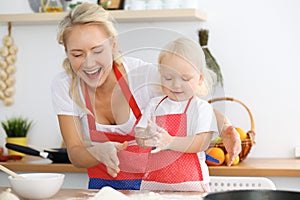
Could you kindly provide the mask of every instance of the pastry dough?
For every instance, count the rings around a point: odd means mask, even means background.
[[[122,193],[110,187],[103,187],[95,196],[89,199],[90,200],[129,200],[131,199]]]

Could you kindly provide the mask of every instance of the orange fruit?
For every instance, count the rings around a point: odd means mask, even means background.
[[[241,141],[247,139],[247,137],[248,137],[246,132],[242,129],[238,127],[235,127],[236,131],[239,133]]]
[[[206,154],[207,154],[212,157],[220,161],[219,162],[219,163],[208,160],[206,160],[206,164],[210,166],[215,166],[222,165],[224,163],[225,157],[224,151],[220,148],[217,147],[213,147],[206,150]]]
[[[240,160],[238,155],[233,162],[232,165],[232,166],[237,165],[239,162]],[[225,163],[228,164],[229,162],[229,156],[228,152],[225,156]]]

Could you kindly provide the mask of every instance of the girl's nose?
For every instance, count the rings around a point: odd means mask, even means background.
[[[176,78],[175,80],[174,78],[173,85],[174,88],[179,88],[181,85],[181,81],[180,80]]]

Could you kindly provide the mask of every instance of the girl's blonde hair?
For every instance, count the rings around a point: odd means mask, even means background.
[[[58,28],[57,39],[58,43],[62,45],[66,48],[66,41],[69,33],[75,25],[84,25],[88,24],[97,25],[111,38],[117,39],[117,32],[115,28],[113,23],[114,21],[112,17],[109,12],[108,12],[100,6],[94,3],[83,3],[70,10],[69,12],[60,22]],[[68,58],[65,58],[63,62],[63,67],[66,71],[68,73],[72,75],[72,80],[71,85],[69,90],[69,94],[78,105],[86,110],[84,105],[80,97],[79,92],[79,86],[76,73],[72,69],[71,65]],[[122,61],[120,55],[114,55],[114,62],[120,65]]]
[[[168,43],[163,49],[160,53],[158,59],[158,63],[160,64],[164,58],[168,55],[174,55],[178,56],[182,58],[188,62],[198,71],[203,74],[204,81],[197,92],[197,95],[204,97],[213,92],[213,89],[216,82],[216,75],[212,70],[208,69],[206,64],[205,55],[200,45],[192,40],[182,37]]]

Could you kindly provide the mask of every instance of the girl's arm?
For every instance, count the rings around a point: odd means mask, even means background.
[[[200,152],[205,150],[209,147],[213,134],[213,132],[207,132],[201,133],[191,136],[182,137],[174,136],[170,136],[165,130],[165,134],[164,132],[161,137],[165,139],[161,139],[159,143],[158,148],[163,149],[169,149],[175,151],[187,153],[195,153]]]

